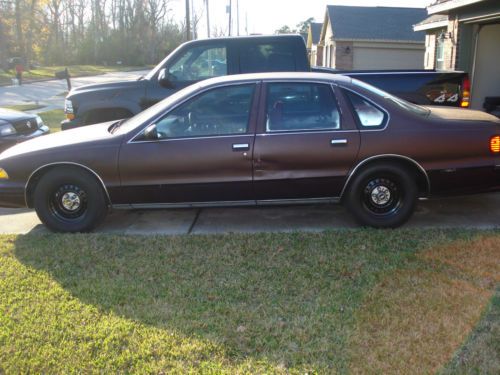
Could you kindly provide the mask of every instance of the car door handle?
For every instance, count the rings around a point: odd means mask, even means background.
[[[332,139],[330,143],[331,143],[332,146],[343,145],[347,145],[348,142],[347,139]]]
[[[249,149],[249,144],[247,143],[243,143],[239,144],[233,144],[232,147],[233,151],[248,151]]]

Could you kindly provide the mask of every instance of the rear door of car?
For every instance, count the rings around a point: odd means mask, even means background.
[[[159,139],[155,140],[143,139],[142,132],[121,147],[119,166],[122,185],[119,192],[114,199],[115,204],[124,203],[140,204],[175,203],[246,201],[253,202],[252,175],[252,157],[260,83],[251,82],[232,85],[227,85],[209,89],[199,94],[166,113],[155,121]]]
[[[303,199],[339,197],[348,173],[356,160],[360,145],[360,135],[343,96],[338,94],[336,87],[328,83],[320,82],[282,82],[277,81],[265,83],[262,91],[259,120],[254,148],[254,187],[257,201],[281,199],[299,200]]]

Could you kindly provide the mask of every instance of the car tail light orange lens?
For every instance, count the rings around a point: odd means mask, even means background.
[[[490,139],[490,148],[491,152],[496,153],[500,153],[500,136],[495,136]]]
[[[461,108],[468,108],[470,104],[470,81],[467,75],[463,80],[462,85],[462,98],[460,104]]]

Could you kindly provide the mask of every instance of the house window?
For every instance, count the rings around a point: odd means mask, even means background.
[[[439,33],[436,37],[436,54],[435,59],[436,63],[435,66],[437,70],[443,70],[444,68],[444,38],[441,38]]]

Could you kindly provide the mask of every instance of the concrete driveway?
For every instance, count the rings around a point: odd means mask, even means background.
[[[63,93],[67,91],[66,80],[50,80],[39,82],[26,84],[21,86],[8,86],[0,87],[0,106],[16,105],[21,104],[32,103],[47,107],[40,110],[44,111],[51,109],[62,109],[64,105],[64,97]],[[87,84],[102,83],[120,80],[133,80],[149,72],[146,70],[144,71],[120,72],[107,73],[102,75],[74,78],[70,79],[74,88]]]
[[[170,235],[191,234],[206,234],[239,232],[246,233],[269,232],[312,231],[356,227],[355,222],[341,205],[313,205],[308,206],[221,208],[153,210],[113,210],[96,232],[120,234],[166,234]],[[405,227],[410,228],[500,228],[500,194],[490,194],[419,201],[415,214]],[[0,233],[24,234],[29,232],[42,233],[48,232],[32,210],[18,209],[0,209]]]

